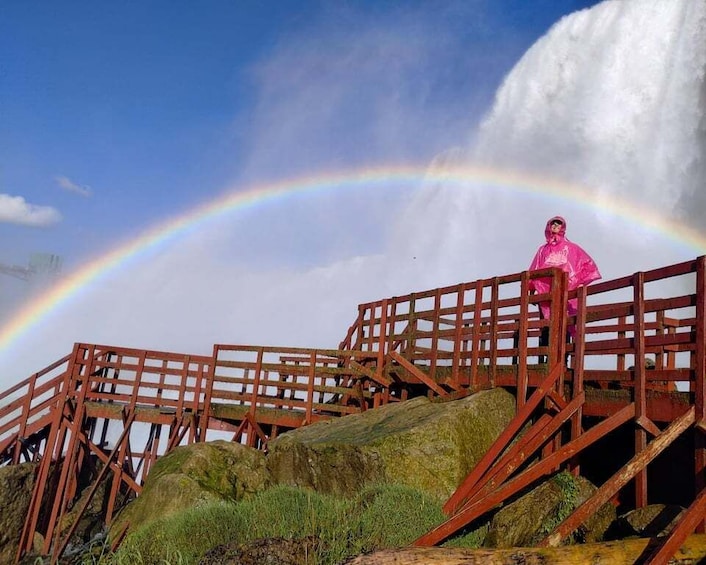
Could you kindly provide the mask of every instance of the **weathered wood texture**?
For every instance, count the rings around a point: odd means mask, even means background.
[[[516,565],[520,562],[524,565],[631,565],[646,559],[656,546],[657,541],[648,539],[634,539],[630,540],[549,548],[474,549],[459,549],[428,547],[419,547],[379,551],[369,555],[360,556],[347,561],[345,565]],[[706,558],[706,534],[694,534],[689,537],[684,544],[669,561],[670,565],[689,565],[703,562]]]

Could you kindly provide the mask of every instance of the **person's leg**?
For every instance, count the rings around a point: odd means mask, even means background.
[[[549,325],[541,328],[539,340],[539,347],[549,347]],[[547,320],[549,319],[550,311],[549,305],[545,303],[541,303],[539,306],[540,310],[540,319]],[[543,364],[547,363],[548,359],[546,355],[538,355],[538,363]]]
[[[567,306],[567,313],[569,317],[576,316],[577,312],[577,299],[569,299]],[[576,324],[570,324],[567,328],[567,343],[572,339],[576,337]]]

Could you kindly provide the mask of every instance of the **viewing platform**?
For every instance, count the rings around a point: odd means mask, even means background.
[[[616,430],[631,435],[630,450],[595,494],[545,538],[544,545],[556,545],[605,502],[626,492],[638,509],[652,500],[648,465],[679,438],[688,438],[693,464],[676,470],[672,480],[691,486],[689,507],[668,537],[662,539],[647,562],[664,564],[692,531],[703,531],[706,505],[704,470],[706,463],[704,378],[706,366],[706,259],[701,258],[568,291],[564,273],[558,270],[523,272],[393,297],[359,305],[356,319],[335,349],[215,344],[210,355],[163,352],[77,342],[70,354],[0,394],[0,461],[4,466],[34,461],[38,466],[34,493],[23,530],[18,560],[31,549],[35,533],[42,534],[44,554],[58,560],[74,531],[59,533],[58,523],[87,487],[91,498],[101,481],[112,475],[105,516],[109,525],[122,498],[138,496],[155,460],[178,446],[224,438],[266,451],[268,442],[288,430],[423,395],[439,402],[450,401],[488,388],[504,387],[516,395],[516,417],[445,505],[448,520],[416,541],[417,545],[436,545],[518,492],[560,468],[577,473],[586,462],[581,458]],[[80,484],[81,471],[96,460],[103,464],[90,485]],[[532,278],[550,279],[550,292],[531,295],[528,286]],[[537,304],[550,304],[551,318],[540,319]],[[566,315],[568,299],[578,299],[577,316]]]

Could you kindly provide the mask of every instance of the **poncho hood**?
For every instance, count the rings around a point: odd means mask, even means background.
[[[567,225],[566,224],[566,220],[561,216],[552,216],[547,222],[545,228],[545,238],[548,243],[558,243],[564,239],[565,237]],[[558,220],[562,222],[562,227],[560,231],[556,234],[552,234],[551,229],[551,225],[554,220]]]

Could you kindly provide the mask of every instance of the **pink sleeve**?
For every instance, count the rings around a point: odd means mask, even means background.
[[[572,247],[573,255],[573,269],[575,273],[574,280],[570,282],[570,290],[581,285],[587,285],[601,278],[601,275],[594,261],[587,252],[586,252],[579,246],[574,244]]]
[[[531,279],[529,282],[529,290],[541,294],[548,292],[550,288],[550,284],[547,279]],[[542,252],[544,246],[540,246],[535,255],[528,269],[530,271],[538,270],[544,267],[544,258]]]
[[[542,268],[543,264],[542,250],[544,246],[540,246],[535,255],[528,269],[529,271],[533,271]]]

